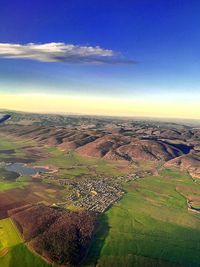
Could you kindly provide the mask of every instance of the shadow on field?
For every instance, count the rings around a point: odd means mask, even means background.
[[[92,267],[93,267],[97,265],[97,261],[99,257],[106,237],[107,237],[109,230],[108,219],[106,214],[102,214],[99,216],[99,220],[95,236],[94,237],[90,248],[86,258],[81,265],[83,267],[87,267],[85,266]]]
[[[20,175],[18,173],[11,171],[7,171],[6,169],[2,168],[0,168],[0,176],[3,177],[3,181],[5,179],[7,181],[15,182],[16,180]]]
[[[0,266],[5,267],[52,267],[42,259],[27,249],[26,245],[22,244],[18,244],[20,245],[17,245],[12,248],[7,256],[8,256],[7,261],[5,258],[5,262],[2,263],[2,266],[0,260]]]

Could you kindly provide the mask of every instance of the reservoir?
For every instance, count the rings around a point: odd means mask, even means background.
[[[34,175],[38,173],[44,173],[49,172],[51,171],[46,168],[40,167],[34,167],[28,166],[22,163],[10,163],[12,164],[5,165],[4,168],[5,169],[8,171],[11,171],[17,173],[21,175]]]

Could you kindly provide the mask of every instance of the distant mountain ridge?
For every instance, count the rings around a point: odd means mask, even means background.
[[[66,117],[61,117],[53,116],[42,115],[41,123],[34,121],[37,115],[31,116],[32,122],[25,117],[19,117],[16,113],[12,123],[0,127],[0,133],[11,135],[21,138],[33,139],[42,145],[47,145],[54,146],[67,151],[73,150],[83,156],[103,158],[110,160],[135,161],[153,161],[166,163],[166,166],[178,167],[189,171],[193,177],[200,177],[198,166],[200,166],[200,129],[184,125],[172,123],[136,121],[130,120],[112,120],[105,118]],[[32,123],[25,125],[17,122],[17,117],[19,121],[27,120]],[[46,126],[45,124],[45,117],[43,116],[47,116]]]

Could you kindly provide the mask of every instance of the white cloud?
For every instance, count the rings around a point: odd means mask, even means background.
[[[39,61],[46,62],[54,62],[77,63],[87,63],[94,64],[103,63],[107,64],[128,63],[134,63],[133,61],[120,58],[111,50],[101,48],[98,46],[94,47],[90,46],[80,46],[71,44],[67,44],[58,42],[59,43],[51,42],[53,43],[37,44],[31,43],[23,44],[0,43],[0,58],[19,59],[26,59]]]

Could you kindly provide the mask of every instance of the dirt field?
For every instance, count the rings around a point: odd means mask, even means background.
[[[0,193],[0,219],[2,219],[8,217],[7,211],[14,208],[19,207],[23,205],[41,202],[46,202],[52,204],[52,203],[60,201],[62,198],[62,190],[59,188],[55,186],[47,184],[39,183],[32,183],[22,188],[24,189],[18,188],[13,189],[3,192]]]

